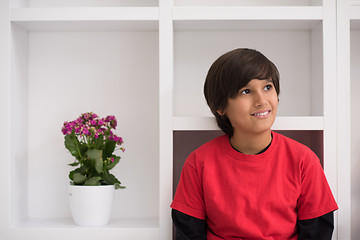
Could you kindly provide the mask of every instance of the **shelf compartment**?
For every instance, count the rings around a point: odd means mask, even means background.
[[[277,66],[280,73],[280,88],[278,116],[323,116],[323,24],[321,20],[270,20],[266,21],[246,20],[218,20],[211,22],[193,20],[195,21],[174,21],[174,48],[174,117],[208,117],[212,116],[204,98],[203,87],[208,70],[213,62],[221,55],[236,48],[244,47],[258,50],[270,59]],[[207,22],[206,27],[201,25]]]
[[[139,8],[135,7],[105,8],[92,8],[19,8],[11,9],[10,14],[10,21],[30,31],[49,31],[72,30],[127,30],[125,29],[134,30],[158,30],[159,10],[157,7],[143,7]]]
[[[323,7],[174,7],[173,12],[173,19],[176,20],[321,20],[323,17]]]
[[[70,210],[68,204],[68,173],[72,168],[66,165],[74,161],[64,146],[64,139],[60,130],[64,121],[76,119],[82,112],[93,111],[101,116],[114,115],[118,118],[117,134],[124,138],[125,153],[119,153],[122,159],[113,172],[127,188],[115,192],[113,215],[114,219],[147,218],[159,219],[159,169],[158,80],[159,76],[158,37],[158,31],[106,31],[60,32],[54,31],[30,32],[12,24],[11,69],[11,116],[10,171],[11,227],[21,227],[24,220],[30,228],[36,219],[47,220],[70,217]],[[146,125],[142,120],[146,118]]]
[[[302,117],[304,116],[296,117],[288,117],[278,116],[275,121],[272,128],[274,130],[323,130],[323,117],[318,117],[314,116],[310,117]],[[215,117],[173,117],[173,131],[203,131],[220,130],[216,122]]]

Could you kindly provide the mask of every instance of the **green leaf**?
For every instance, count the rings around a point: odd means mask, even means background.
[[[114,185],[116,183],[121,184],[121,183],[114,175],[109,173],[108,171],[104,171],[104,172],[105,173],[101,174],[101,178],[104,180],[107,185]]]
[[[120,157],[115,155],[111,155],[113,156],[109,156],[114,158],[114,161],[108,165],[105,166],[105,170],[110,170],[116,166],[116,164],[118,164],[120,160]]]
[[[115,189],[124,189],[127,187],[123,186],[122,186],[118,183],[113,184],[115,185]]]
[[[107,171],[105,171],[101,176],[103,180],[104,180],[106,184],[110,185],[114,185],[115,187],[115,189],[123,189],[127,187],[119,185],[122,183],[115,177],[115,176]]]
[[[78,168],[74,170],[74,171],[83,175],[86,175],[88,172],[89,168],[86,166],[82,166]]]
[[[65,143],[64,141],[65,146],[73,156],[77,158],[77,159],[82,157],[81,154],[79,147],[80,144],[76,136],[72,135],[66,135],[65,138]]]
[[[75,172],[74,174],[73,172],[72,179],[75,184],[83,184],[86,180],[86,176],[83,175],[79,173]]]
[[[95,169],[99,174],[102,173],[103,169],[102,151],[102,150],[95,149],[91,149],[87,151],[86,154],[90,159]]]
[[[65,138],[64,144],[65,146],[69,151],[76,159],[81,160],[84,156],[84,154],[87,149],[87,147],[86,146],[81,144],[78,139],[74,134],[70,134],[72,135],[66,135]]]
[[[93,186],[97,186],[102,184],[100,183],[101,177],[97,176],[96,177],[88,178],[90,179],[86,180],[84,185]]]
[[[114,151],[116,146],[116,142],[108,140],[105,143],[103,150],[103,158],[105,159],[112,156],[112,155]]]
[[[74,167],[79,165],[79,162],[75,162],[67,165],[72,166]]]

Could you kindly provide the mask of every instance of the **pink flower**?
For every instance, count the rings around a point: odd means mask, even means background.
[[[76,134],[80,134],[82,130],[82,127],[81,126],[77,126],[76,128],[75,126],[75,132]]]
[[[109,140],[114,141],[114,135],[112,135],[110,134],[108,138]]]
[[[90,133],[91,134],[88,128],[83,128],[82,132],[84,135],[88,135]]]
[[[61,130],[64,135],[68,134],[67,133],[67,130],[65,126],[64,127],[63,126]]]

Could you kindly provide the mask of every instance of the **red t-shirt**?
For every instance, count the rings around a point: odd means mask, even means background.
[[[297,231],[296,226],[297,220],[316,218],[339,208],[334,199],[317,156],[307,147],[295,141],[277,133],[273,132],[273,139],[271,145],[265,152],[257,155],[247,155],[234,150],[231,146],[227,135],[221,136],[205,144],[190,154],[184,165],[174,200],[171,205],[172,208],[194,217],[207,220],[207,240],[229,239],[297,239]]]

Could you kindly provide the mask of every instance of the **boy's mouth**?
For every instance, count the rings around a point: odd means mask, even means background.
[[[263,117],[268,115],[269,113],[270,115],[271,110],[260,110],[262,111],[258,111],[251,114],[251,116],[259,117]]]

